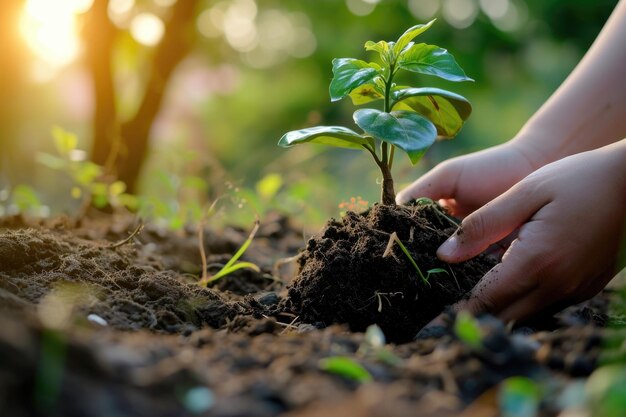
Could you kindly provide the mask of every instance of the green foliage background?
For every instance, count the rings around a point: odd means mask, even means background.
[[[270,47],[272,59],[264,63],[263,44],[251,52],[241,52],[219,33],[200,37],[191,55],[180,65],[168,86],[166,100],[153,129],[151,151],[140,182],[143,196],[178,205],[181,200],[198,198],[208,200],[225,195],[233,208],[223,220],[249,222],[255,211],[284,208],[309,226],[319,226],[328,216],[339,215],[338,203],[358,195],[371,202],[379,200],[378,169],[364,153],[313,146],[282,150],[275,145],[284,132],[320,124],[350,126],[353,108],[349,102],[330,103],[328,92],[333,57],[371,58],[363,49],[364,41],[396,39],[406,28],[436,16],[439,22],[419,40],[447,48],[475,83],[454,84],[431,77],[423,78],[425,85],[451,89],[470,99],[475,110],[458,137],[433,147],[416,169],[401,157],[393,170],[398,190],[439,161],[506,141],[514,134],[569,73],[592,42],[617,2],[612,0],[551,0],[533,1],[511,0],[310,0],[237,0],[203,2],[197,16],[214,8],[225,8],[233,2],[252,1],[256,8],[255,21],[289,18],[300,23],[314,36],[315,52],[298,58]],[[52,213],[71,210],[75,205],[68,196],[69,180],[36,163],[33,154],[51,151],[54,146],[49,132],[56,124],[78,135],[82,149],[90,149],[90,115],[71,115],[67,89],[69,81],[83,76],[79,61],[50,81],[25,87],[31,98],[20,115],[20,128],[13,139],[12,158],[21,163],[0,165],[1,204],[7,207],[8,190],[22,183],[33,185],[41,201],[50,206]],[[116,55],[117,84],[125,91],[118,104],[122,111],[136,108],[136,92],[142,89],[142,69],[149,63],[150,51],[127,36],[119,44]],[[486,14],[487,7],[503,3],[516,8],[519,20],[512,30],[503,30]],[[474,16],[470,25],[462,28],[449,18],[450,10],[457,10],[471,6]],[[269,174],[281,175],[272,192],[258,193],[258,182]],[[421,19],[415,16],[435,4],[439,11]],[[206,180],[206,186],[184,188],[184,183],[195,183],[189,178]],[[152,7],[150,0],[135,3],[137,9]],[[365,15],[354,14],[355,6],[372,10]]]

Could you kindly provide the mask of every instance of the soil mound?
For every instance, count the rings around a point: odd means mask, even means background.
[[[310,239],[300,261],[300,273],[288,289],[290,302],[302,321],[326,326],[335,323],[347,323],[353,331],[363,331],[367,326],[375,323],[380,326],[389,340],[399,343],[411,340],[418,330],[443,311],[445,307],[463,298],[484,274],[495,264],[495,260],[483,255],[460,264],[448,265],[439,260],[435,253],[440,244],[456,230],[456,224],[435,203],[393,207],[377,205],[361,215],[350,211],[340,221],[330,220],[320,236]],[[394,231],[428,281],[423,280],[410,260],[397,243],[391,243],[391,251],[387,250]]]

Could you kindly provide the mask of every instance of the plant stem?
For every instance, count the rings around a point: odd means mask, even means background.
[[[394,183],[390,167],[384,163],[379,166],[383,175],[382,190],[381,200],[383,205],[395,206],[395,196]]]
[[[391,146],[391,151],[389,152],[388,143],[384,142],[381,145],[382,158],[379,167],[383,176],[382,191],[381,200],[383,205],[395,206],[395,193],[393,177],[391,171],[391,167],[393,162],[394,146]],[[394,64],[390,65],[388,78],[385,83],[384,108],[385,113],[389,113],[391,109],[391,92],[394,70]]]

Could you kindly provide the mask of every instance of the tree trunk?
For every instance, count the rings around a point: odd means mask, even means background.
[[[17,23],[24,4],[24,0],[0,0],[0,39],[2,39],[2,64],[0,64],[0,190],[7,185],[13,186],[19,183],[32,181],[33,159],[21,149],[19,137],[19,127],[28,104],[26,100],[28,96],[25,90],[27,68],[26,61],[25,45],[17,30]]]
[[[155,53],[150,74],[146,86],[145,93],[138,111],[134,118],[123,124],[121,128],[121,135],[124,140],[125,147],[117,160],[117,175],[118,179],[125,182],[130,192],[135,192],[139,176],[147,154],[150,132],[154,121],[161,107],[168,80],[176,67],[188,53],[193,43],[195,30],[193,26],[195,11],[199,0],[187,0],[183,1],[177,1],[173,7],[171,18],[167,23],[165,34]]]
[[[172,8],[163,38],[157,47],[152,60],[143,98],[136,114],[128,122],[121,123],[115,109],[115,95],[111,62],[113,46],[117,31],[108,17],[108,0],[95,0],[91,10],[85,35],[88,46],[87,58],[94,82],[95,98],[96,103],[93,126],[94,132],[92,154],[92,160],[105,168],[107,173],[126,183],[128,192],[136,193],[138,180],[148,149],[150,131],[160,109],[168,81],[174,69],[188,53],[194,40],[194,33],[193,23],[198,0],[177,1]]]
[[[121,140],[115,105],[116,100],[112,69],[112,56],[114,43],[118,32],[108,16],[108,0],[95,0],[86,17],[83,33],[83,37],[87,46],[85,57],[86,63],[91,75],[94,93],[93,138],[91,156],[92,161],[105,167],[107,174],[113,174],[114,149],[120,149],[113,144],[120,144]]]

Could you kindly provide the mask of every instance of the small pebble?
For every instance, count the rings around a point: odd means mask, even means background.
[[[197,414],[204,413],[215,405],[215,397],[213,393],[209,388],[203,387],[196,387],[191,389],[185,394],[183,399],[183,403],[186,409],[192,413]]]
[[[107,321],[98,315],[94,314],[89,314],[87,317],[87,318],[90,322],[95,323],[101,326],[106,326],[108,325]]]

